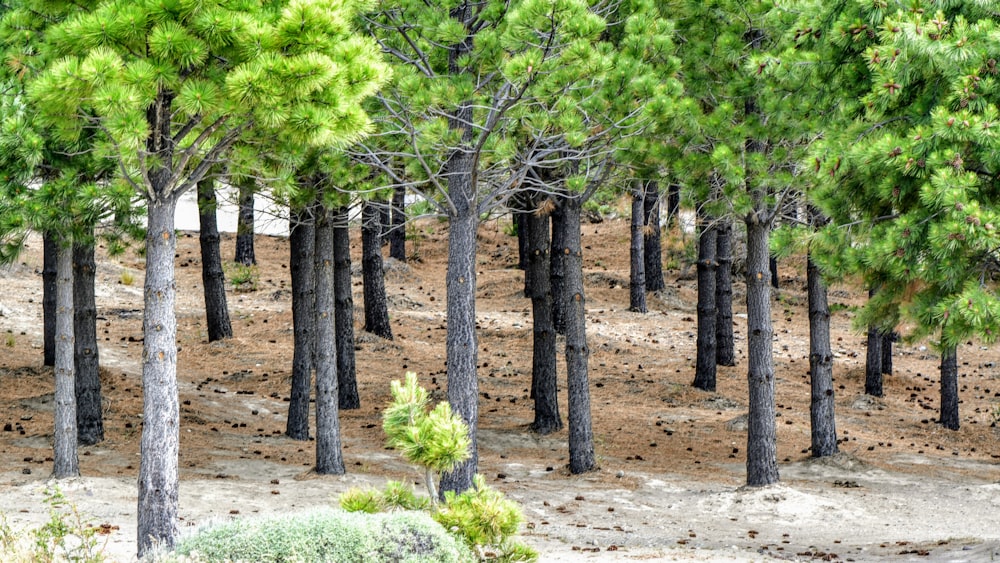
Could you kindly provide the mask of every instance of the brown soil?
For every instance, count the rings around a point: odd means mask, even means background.
[[[862,294],[850,285],[831,288],[839,434],[843,454],[830,462],[809,460],[808,325],[802,259],[785,260],[780,266],[782,287],[773,297],[778,418],[778,451],[784,485],[762,490],[743,490],[746,435],[739,418],[746,412],[745,315],[742,286],[735,288],[737,366],[719,368],[717,393],[693,390],[695,283],[687,271],[666,270],[667,289],[650,298],[649,314],[628,312],[628,224],[623,220],[584,225],[591,397],[600,472],[575,477],[567,473],[566,431],[537,437],[527,429],[532,419],[530,302],[522,297],[523,275],[516,268],[516,242],[498,222],[485,225],[480,234],[478,292],[481,473],[526,506],[525,538],[543,551],[543,560],[627,559],[857,558],[976,560],[1000,553],[1000,436],[992,417],[1000,402],[1000,381],[995,352],[972,342],[959,348],[962,429],[954,433],[936,425],[938,360],[928,342],[899,345],[883,399],[863,396],[864,338],[851,328],[852,309],[863,302]],[[387,341],[362,332],[360,270],[355,276],[357,370],[362,409],[340,412],[348,478],[319,478],[310,474],[314,444],[283,437],[290,382],[292,340],[287,238],[258,237],[259,279],[254,290],[232,290],[229,302],[236,338],[208,344],[204,324],[197,234],[182,234],[177,257],[179,376],[181,399],[181,513],[187,524],[239,513],[270,512],[322,502],[348,485],[419,476],[383,444],[379,413],[388,400],[389,381],[414,370],[439,399],[444,397],[446,224],[431,220],[412,225],[408,264],[388,261],[386,281],[395,340]],[[98,301],[106,441],[81,450],[82,479],[67,485],[71,499],[121,531],[108,552],[123,558],[134,549],[134,508],[141,417],[142,259],[132,254],[99,260]],[[1,271],[0,327],[6,342],[0,348],[0,509],[19,523],[46,517],[37,492],[51,471],[52,374],[41,366],[41,240],[33,237],[18,264]],[[671,263],[682,262],[683,235],[675,231],[664,242]],[[223,239],[223,256],[232,256],[234,239]],[[355,264],[360,264],[360,236],[354,236]],[[86,504],[87,496],[108,499],[101,505]]]

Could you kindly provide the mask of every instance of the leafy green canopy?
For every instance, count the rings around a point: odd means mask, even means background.
[[[356,140],[369,129],[367,116],[360,108],[361,99],[373,93],[387,72],[373,43],[352,33],[350,23],[359,3],[298,0],[283,2],[164,0],[128,1],[108,0],[90,3],[47,32],[42,50],[50,51],[52,63],[29,87],[29,94],[41,110],[37,118],[62,141],[73,142],[92,129],[101,132],[94,149],[117,161],[123,180],[151,199],[175,195],[194,185],[237,139],[257,141],[257,151],[292,146],[329,147]]]
[[[816,201],[839,227],[827,229],[819,236],[828,247],[841,249],[822,262],[829,269],[860,273],[881,288],[858,322],[891,325],[903,317],[916,322],[915,336],[939,334],[942,349],[951,348],[973,336],[992,343],[1000,330],[1000,304],[993,279],[998,269],[997,199],[1000,195],[998,144],[998,91],[996,62],[1000,55],[997,15],[986,12],[981,2],[914,2],[909,10],[886,17],[880,24],[876,42],[865,49],[863,56],[872,78],[870,89],[860,99],[865,116],[842,133],[817,146],[815,166],[824,187]]]

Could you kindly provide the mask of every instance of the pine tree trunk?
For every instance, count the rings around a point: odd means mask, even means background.
[[[352,293],[350,243],[348,225],[348,207],[339,207],[334,216],[334,279],[338,393],[340,410],[360,409],[360,402],[356,377],[354,331],[354,313]]]
[[[73,248],[68,242],[59,242],[56,255],[57,271],[56,293],[57,297],[55,358],[54,429],[54,463],[53,476],[58,479],[79,476],[79,467],[77,445],[77,414],[76,410],[74,366],[74,321]]]
[[[534,419],[531,429],[540,434],[548,434],[562,429],[562,422],[559,414],[556,348],[556,335],[552,320],[552,296],[549,276],[550,254],[549,214],[523,213],[523,232],[519,232],[526,242],[527,265],[526,276],[536,281],[526,289],[532,302],[533,324],[533,344],[531,396],[534,400]]]
[[[566,344],[565,349],[568,389],[570,473],[577,474],[598,469],[595,453],[590,404],[588,365],[589,353],[586,337],[586,313],[582,266],[581,225],[580,219],[582,200],[575,198],[564,198],[565,220],[563,224],[565,229],[563,254],[566,258],[565,286],[566,328]]]
[[[867,335],[867,342],[865,390],[865,394],[876,397],[883,397],[883,392],[882,361],[883,357],[882,346],[883,339],[881,330],[876,325],[869,325]],[[874,290],[869,290],[869,298],[875,294]]]
[[[388,244],[391,227],[391,207],[389,202],[381,199],[372,201],[378,212],[379,238],[379,243],[380,247]]]
[[[676,221],[678,221],[679,214],[680,194],[680,184],[673,183],[668,186],[667,203],[667,224],[671,225]]]
[[[553,301],[553,326],[557,333],[564,335],[566,331],[565,291],[565,281],[566,257],[562,251],[566,247],[564,238],[567,228],[565,224],[567,220],[563,205],[560,201],[555,207],[551,215],[552,229],[550,259],[550,284]]]
[[[776,442],[775,376],[773,363],[771,306],[770,297],[769,245],[770,223],[760,219],[756,212],[747,216],[747,272],[746,276],[748,328],[748,377],[749,399],[747,460],[747,486],[761,486],[776,483],[779,479],[777,463]]]
[[[893,369],[893,343],[896,339],[896,333],[890,329],[882,335],[882,352],[881,371],[883,375],[892,375]]]
[[[477,243],[476,236],[478,217],[472,201],[471,174],[449,179],[449,189],[453,199],[458,201],[459,212],[449,218],[448,261],[446,280],[447,302],[447,396],[453,410],[468,424],[471,443],[471,457],[451,472],[444,474],[439,492],[451,491],[460,492],[471,488],[478,466],[478,383],[477,374],[478,340],[476,332],[475,307],[476,274],[475,261]]]
[[[74,243],[73,248],[73,295],[74,317],[75,367],[75,381],[77,436],[78,443],[84,445],[92,445],[104,440],[101,384],[99,373],[99,351],[97,343],[96,324],[97,311],[95,295],[95,279],[96,275],[95,248],[92,240],[88,243]]]
[[[338,407],[339,401],[336,349],[334,290],[334,266],[333,213],[325,208],[320,208],[315,229],[315,269],[316,393],[316,473],[321,474],[345,474],[345,468],[342,453]]]
[[[769,259],[769,264],[771,279],[771,286],[775,289],[780,289],[779,284],[778,265],[776,257],[771,256]]]
[[[232,337],[232,327],[228,311],[225,287],[225,277],[222,265],[219,234],[217,220],[217,205],[214,179],[206,178],[197,184],[197,197],[200,228],[199,239],[202,263],[202,275],[204,294],[208,341],[211,342]]]
[[[960,429],[959,404],[958,371],[957,350],[953,347],[943,351],[940,365],[941,387],[941,401],[939,422],[947,429],[956,430]]]
[[[833,371],[832,352],[830,342],[830,315],[827,297],[827,289],[819,270],[810,257],[807,261],[807,285],[810,331],[810,365],[811,399],[810,409],[811,425],[811,456],[816,457],[830,456],[838,452],[835,418],[835,393],[833,385]]]
[[[717,314],[716,319],[716,364],[723,366],[735,366],[735,351],[733,327],[732,296],[732,221],[727,218],[718,222],[716,227],[717,235],[716,260],[718,267],[716,274],[716,295],[715,302]]]
[[[716,325],[717,321],[716,298],[717,264],[716,260],[717,244],[717,232],[713,224],[713,218],[699,209],[698,214],[700,232],[698,246],[697,279],[697,323],[696,368],[694,387],[707,391],[716,391],[716,376],[717,356]]]
[[[633,180],[633,187],[631,213],[630,251],[630,311],[642,313],[647,313],[645,274],[644,227],[644,194],[641,180]]]
[[[391,221],[392,229],[389,236],[389,256],[394,259],[404,263],[406,262],[405,240],[406,240],[406,220],[405,197],[406,190],[405,186],[397,186],[394,190],[392,198],[392,206]]]
[[[138,482],[138,549],[140,558],[155,545],[172,550],[177,533],[179,425],[179,405],[176,368],[177,358],[176,318],[175,314],[176,286],[174,268],[176,241],[174,222],[177,199],[169,198],[147,202],[146,270],[144,287],[143,352],[143,424],[140,445],[140,466]]]
[[[380,242],[379,210],[377,205],[369,201],[365,201],[362,206],[362,262],[365,324],[364,330],[383,338],[392,340],[393,336],[388,314],[388,309],[384,278],[383,262],[381,253]]]
[[[58,243],[55,235],[47,231],[43,235],[43,268],[42,272],[43,284],[43,339],[44,343],[43,350],[43,361],[45,366],[55,366],[56,318],[57,303],[56,291]]]
[[[251,179],[244,179],[239,187],[239,205],[235,257],[234,261],[245,266],[250,266],[256,264],[254,248],[254,235],[255,231],[254,218],[255,181]]]
[[[645,274],[646,290],[650,292],[662,291],[665,287],[662,269],[661,231],[660,224],[660,205],[658,183],[650,180],[646,182],[645,187],[644,210],[646,227],[644,245]]]
[[[291,399],[289,406],[286,434],[292,439],[309,440],[309,416],[315,335],[315,282],[314,269],[315,223],[309,212],[292,210],[290,217],[289,234],[291,289],[292,293],[293,347]]]

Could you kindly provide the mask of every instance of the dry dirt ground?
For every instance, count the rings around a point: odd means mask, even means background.
[[[522,297],[522,275],[516,268],[516,242],[499,222],[485,225],[480,233],[478,292],[481,470],[490,483],[522,503],[527,520],[521,535],[541,552],[542,561],[611,560],[847,560],[990,561],[1000,558],[1000,436],[991,414],[1000,402],[997,353],[972,342],[960,348],[962,429],[954,433],[936,425],[938,359],[927,342],[900,345],[884,399],[863,397],[864,339],[850,325],[862,293],[847,285],[831,288],[841,456],[819,461],[809,458],[808,330],[801,259],[781,263],[782,289],[773,295],[781,485],[744,490],[746,384],[743,285],[735,288],[737,367],[720,368],[717,394],[693,390],[695,283],[682,269],[666,270],[667,289],[651,297],[649,314],[628,312],[628,224],[620,219],[584,225],[591,396],[600,471],[574,477],[567,472],[566,431],[543,437],[530,433],[530,302]],[[388,478],[419,480],[419,474],[383,445],[379,413],[388,400],[389,381],[414,370],[439,398],[444,396],[446,224],[431,220],[410,226],[409,263],[387,262],[387,286],[395,341],[386,341],[362,332],[360,271],[355,277],[358,379],[363,408],[341,413],[347,476],[322,478],[312,474],[313,444],[284,438],[292,345],[287,238],[258,237],[259,278],[255,291],[232,291],[228,297],[236,338],[208,344],[204,325],[197,234],[181,234],[177,257],[179,375],[181,399],[181,531],[207,521],[295,510],[330,502],[347,487],[382,483]],[[107,440],[81,450],[81,478],[59,484],[90,521],[108,531],[106,552],[117,560],[132,560],[135,549],[136,477],[139,463],[142,260],[133,253],[99,260],[97,297]],[[40,522],[48,516],[42,495],[51,471],[52,374],[42,366],[41,241],[35,236],[18,263],[0,272],[0,509],[16,527]],[[683,264],[683,235],[675,231],[664,237],[667,264]],[[232,236],[223,241],[223,256],[233,255]],[[355,264],[360,264],[360,241],[354,232]]]

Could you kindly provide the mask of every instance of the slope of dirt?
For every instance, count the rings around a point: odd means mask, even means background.
[[[852,311],[864,298],[853,286],[833,287],[833,342],[841,455],[829,460],[809,459],[808,327],[801,260],[781,263],[782,289],[773,295],[781,486],[743,490],[746,435],[742,417],[746,413],[745,312],[740,285],[735,290],[737,366],[720,368],[718,393],[693,390],[695,284],[682,270],[666,271],[667,289],[650,298],[649,314],[628,312],[628,223],[613,220],[584,226],[591,395],[600,471],[576,477],[567,474],[566,430],[545,437],[530,434],[531,303],[522,296],[523,276],[516,268],[516,242],[500,224],[487,224],[480,232],[478,290],[481,473],[525,506],[525,539],[542,550],[542,560],[728,560],[811,559],[981,561],[1000,555],[1000,439],[992,414],[1000,402],[996,353],[971,342],[959,349],[962,429],[953,433],[934,423],[938,402],[936,357],[928,342],[900,345],[884,399],[863,396],[864,338],[851,328]],[[258,236],[259,279],[252,290],[233,289],[228,299],[236,338],[209,344],[205,335],[197,234],[181,234],[177,256],[179,376],[181,399],[181,527],[211,520],[290,510],[328,502],[349,486],[378,485],[388,478],[419,481],[419,474],[383,445],[379,411],[388,400],[389,381],[414,370],[439,399],[444,397],[446,223],[427,221],[410,226],[409,263],[387,262],[386,281],[395,340],[386,341],[362,332],[360,271],[355,272],[356,342],[361,409],[341,413],[347,476],[320,478],[310,473],[314,445],[283,437],[290,382],[292,340],[287,238]],[[81,450],[82,477],[60,486],[95,523],[109,524],[108,554],[127,561],[135,549],[135,490],[141,422],[142,260],[130,255],[99,259],[97,295],[107,440]],[[15,526],[46,519],[43,491],[51,470],[52,374],[41,366],[41,240],[35,237],[17,264],[0,271],[0,426],[0,509]],[[671,264],[682,263],[682,235],[673,231],[664,242]],[[232,236],[224,238],[223,256],[233,255]],[[360,264],[360,237],[354,232],[354,260]]]

